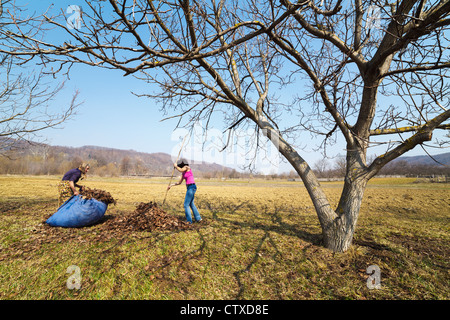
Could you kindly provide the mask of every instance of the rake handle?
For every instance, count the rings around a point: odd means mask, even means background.
[[[176,161],[177,163],[180,156],[182,149],[184,145],[185,140],[186,140],[187,135],[186,135],[183,140],[180,150],[177,157]],[[168,186],[169,187],[172,181],[174,175],[175,167],[174,167],[172,171],[171,179],[170,180]],[[169,189],[167,189],[165,195],[162,205],[164,205],[166,200],[166,199]]]

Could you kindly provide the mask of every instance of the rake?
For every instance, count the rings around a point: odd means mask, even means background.
[[[184,145],[184,143],[186,139],[187,135],[186,135],[183,140],[180,150],[177,157],[176,161],[177,163],[180,156],[182,149]],[[168,185],[169,187],[171,183],[174,175],[175,168],[174,166],[172,173],[171,178]],[[163,206],[164,206],[168,192],[169,191],[167,188],[165,195],[162,205]]]

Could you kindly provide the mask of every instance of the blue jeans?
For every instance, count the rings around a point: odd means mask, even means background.
[[[186,218],[189,223],[192,223],[191,208],[193,214],[196,221],[200,221],[201,217],[194,203],[194,196],[197,189],[196,185],[192,184],[187,186],[187,189],[184,203],[184,207]]]

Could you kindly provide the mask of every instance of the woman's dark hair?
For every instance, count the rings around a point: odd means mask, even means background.
[[[188,163],[183,160],[177,164],[178,166],[178,167],[182,168],[189,165]]]

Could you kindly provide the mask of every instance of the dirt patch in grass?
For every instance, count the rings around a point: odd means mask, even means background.
[[[16,211],[21,208],[22,204],[23,203],[17,202],[1,202],[0,205],[0,213],[1,211],[3,215],[7,215],[8,213]]]
[[[419,258],[422,262],[427,263],[444,271],[450,271],[450,247],[448,242],[441,239],[420,237],[398,234],[395,233],[390,235],[389,240],[394,243],[406,249],[409,253],[414,255]]]

